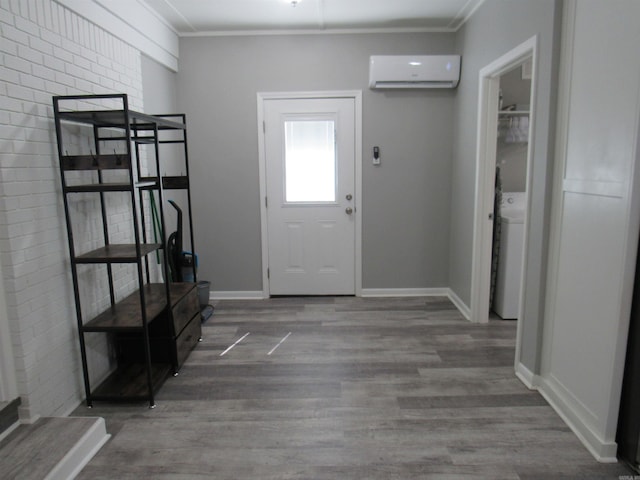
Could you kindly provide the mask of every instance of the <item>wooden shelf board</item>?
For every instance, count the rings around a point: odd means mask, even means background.
[[[156,140],[155,137],[147,136],[133,136],[132,139],[135,142],[139,144],[154,144]]]
[[[142,313],[139,290],[137,290],[90,321],[83,326],[83,330],[87,332],[140,330],[143,328],[142,319]],[[144,288],[147,322],[149,323],[159,316],[166,306],[166,296],[163,284],[147,284]]]
[[[65,192],[70,193],[104,192],[127,191],[132,191],[132,185],[128,183],[103,183],[101,184],[93,184],[73,185],[65,187]]]
[[[65,189],[65,193],[76,193],[99,192],[129,192],[135,188],[153,189],[158,186],[157,182],[150,181],[148,182],[140,182],[133,185],[129,183],[88,183],[81,185],[68,185]]]
[[[142,320],[142,312],[140,306],[140,294],[137,290],[90,321],[83,326],[83,332],[115,332],[138,331],[143,329]],[[152,283],[144,286],[147,321],[148,324],[158,317],[166,307],[166,293],[164,283]],[[187,292],[196,287],[195,283],[170,283],[170,300],[172,308]]]
[[[176,305],[191,289],[196,288],[196,283],[192,282],[181,282],[179,283],[170,283],[170,299],[172,307]]]
[[[120,400],[135,399],[144,400],[149,398],[149,394],[146,365],[142,364],[132,364],[121,366],[108,377],[96,388],[91,393],[91,400]],[[168,364],[151,364],[151,371],[153,391],[156,392],[169,375],[172,367]]]
[[[62,169],[65,171],[92,170],[128,170],[131,164],[131,160],[128,154],[103,154],[99,155],[64,155],[60,158]]]
[[[163,176],[162,179],[163,185],[163,189],[187,189],[189,185],[188,176]],[[139,179],[142,182],[151,182],[156,185],[158,181],[156,177],[143,177]]]
[[[136,244],[111,244],[81,255],[76,256],[75,262],[80,264],[97,263],[134,263],[138,261],[136,250]],[[157,244],[140,244],[140,251],[142,257],[157,250],[162,248],[162,244]]]
[[[83,111],[63,111],[59,112],[59,119],[76,123],[94,125],[100,127],[110,127],[125,128],[127,124],[127,116],[130,129],[137,131],[153,130],[154,128],[163,129],[186,129],[186,124],[157,116],[150,115],[130,110],[126,112],[123,110],[87,110]]]
[[[103,127],[125,127],[125,114],[124,110],[87,110],[85,111],[59,111],[59,119],[77,123],[93,125]]]

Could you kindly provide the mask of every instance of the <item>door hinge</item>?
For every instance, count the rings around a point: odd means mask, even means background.
[[[266,122],[264,121],[262,122],[263,126],[263,133],[266,133]]]
[[[268,208],[268,197],[265,196],[265,207]]]
[[[270,276],[270,270],[271,269],[267,268],[267,277],[269,280]]]

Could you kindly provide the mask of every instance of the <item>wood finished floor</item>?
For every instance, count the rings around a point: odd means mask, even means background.
[[[73,415],[104,416],[111,439],[77,477],[85,480],[112,479],[422,479],[559,480],[616,479],[633,473],[621,464],[598,464],[564,423],[536,392],[529,391],[513,374],[515,322],[497,320],[483,326],[468,323],[445,297],[367,299],[348,297],[321,297],[317,298],[277,298],[261,301],[220,301],[213,317],[203,326],[203,339],[176,378],[170,378],[158,393],[156,409],[150,410],[143,405],[97,404],[91,411],[81,405]],[[228,353],[220,354],[245,334],[250,333]],[[268,354],[290,332],[285,341]]]

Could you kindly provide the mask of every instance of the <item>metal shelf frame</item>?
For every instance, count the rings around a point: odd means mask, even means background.
[[[170,365],[153,364],[148,325],[162,317],[171,324],[171,299],[164,205],[164,187],[186,190],[191,248],[195,252],[189,178],[185,114],[149,115],[129,110],[127,94],[102,95],[53,96],[54,117],[72,276],[74,297],[87,406],[91,407],[94,400],[148,400],[150,409],[155,407],[155,394],[169,371],[177,372],[178,367],[176,359]],[[143,362],[139,365],[121,365],[99,386],[93,388],[88,367],[85,333],[94,332],[119,333],[134,330],[142,333]],[[102,221],[102,247],[89,252],[78,253],[74,242],[73,221],[69,197],[75,194],[96,194],[99,199],[100,217]],[[109,288],[110,308],[91,319],[85,319],[81,302],[78,268],[82,264],[105,264]],[[106,195],[126,195],[130,196],[133,244],[111,244],[106,199]],[[183,144],[186,175],[182,177],[163,177],[159,146],[163,143]],[[69,155],[65,148],[63,129],[68,124],[84,125],[92,130],[92,151],[88,154]],[[138,289],[120,301],[116,301],[112,264],[135,263]],[[159,243],[149,243],[146,222],[154,212],[145,210],[144,194],[158,197]],[[148,254],[160,251],[163,284],[152,284]],[[152,145],[154,152],[153,158],[146,158],[158,174],[154,177],[142,177],[142,156],[141,145]],[[92,172],[90,183],[68,185],[67,172]],[[127,171],[128,182],[106,182],[103,173],[108,170]],[[123,153],[103,153],[103,144],[114,141],[125,145]],[[162,140],[159,134],[164,131],[180,132],[180,139]],[[177,353],[173,344],[172,358],[177,358]],[[88,109],[78,108],[78,105],[91,105]],[[195,263],[192,275],[197,282]]]

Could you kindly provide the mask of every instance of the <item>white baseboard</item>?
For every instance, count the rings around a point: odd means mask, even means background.
[[[577,405],[572,405],[570,400],[561,392],[562,389],[555,386],[553,381],[539,376],[539,381],[538,390],[548,403],[571,429],[578,438],[599,463],[617,463],[617,443],[614,441],[606,441],[601,438],[599,434],[591,429],[589,425],[582,417],[579,412],[581,408]]]
[[[15,421],[12,425],[8,427],[1,433],[0,434],[0,442],[5,439],[8,435],[20,426],[21,424],[20,420]]]
[[[448,297],[464,317],[468,320],[470,319],[470,309],[450,288],[444,287],[439,288],[362,288],[360,296],[365,298],[370,297],[406,297],[429,296],[441,296]],[[261,291],[212,291],[210,295],[210,301],[221,300],[259,300],[269,298]]]
[[[104,419],[100,417],[95,417],[95,422],[91,427],[78,441],[72,448],[49,473],[44,480],[59,480],[75,478],[82,469],[109,439],[110,435],[106,433],[106,428]]]
[[[471,318],[471,313],[470,309],[460,298],[454,291],[449,288],[447,290],[447,295],[451,301],[465,318],[469,321]]]
[[[391,288],[389,289],[362,289],[361,297],[403,297],[428,296],[449,296],[449,288],[413,288],[397,289]],[[210,295],[210,300],[255,300],[267,298],[262,291],[213,291]]]
[[[515,367],[515,374],[522,382],[528,388],[532,390],[538,390],[538,385],[539,377],[532,372],[525,366],[522,363],[518,362]]]
[[[68,417],[79,407],[84,404],[85,404],[85,400],[82,398],[80,398],[66,410],[60,414],[56,414],[56,416],[64,417]],[[109,371],[107,375],[103,378],[95,381],[95,385],[100,385],[105,378],[110,374],[113,372]]]
[[[28,407],[19,406],[18,408],[20,423],[23,424],[32,424],[42,417],[40,414],[33,414],[30,408]]]
[[[447,296],[449,289],[447,288],[409,288],[397,289],[393,288],[379,289],[371,288],[373,289],[366,289],[362,288],[361,297],[405,297],[428,296]]]
[[[210,301],[221,300],[257,300],[266,298],[262,291],[212,291],[210,294]]]

